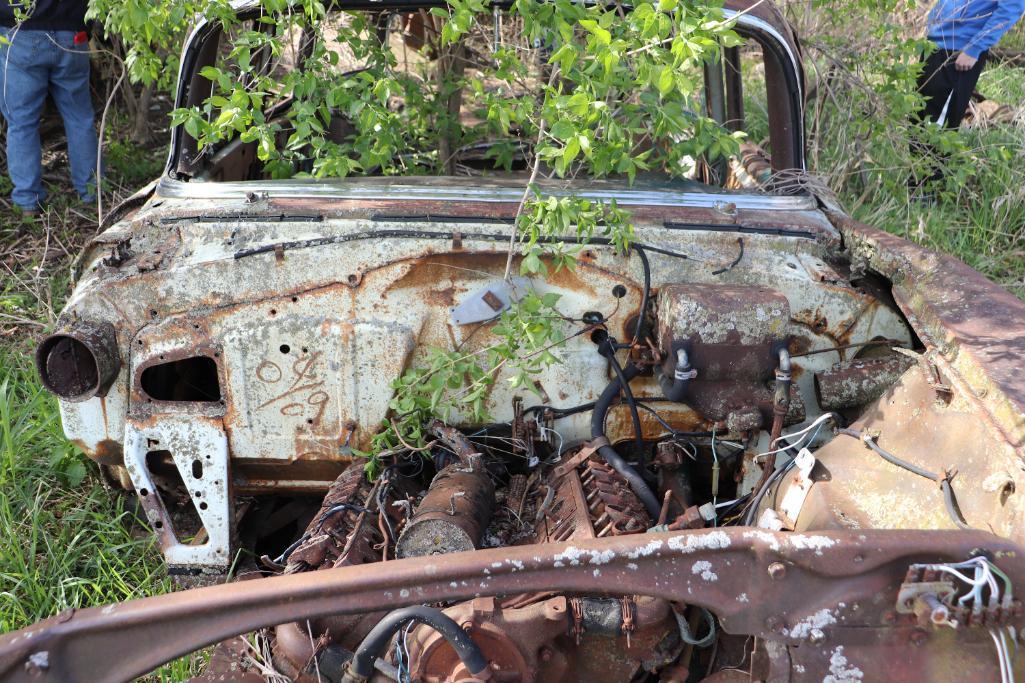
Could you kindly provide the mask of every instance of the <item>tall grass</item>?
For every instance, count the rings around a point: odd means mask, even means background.
[[[152,536],[125,507],[123,499],[103,489],[94,468],[63,438],[55,399],[40,387],[23,344],[0,345],[0,540],[0,633],[20,628],[66,609],[92,606],[166,592],[171,587]],[[149,680],[182,681],[195,673],[195,662],[189,658],[172,663],[149,676]]]

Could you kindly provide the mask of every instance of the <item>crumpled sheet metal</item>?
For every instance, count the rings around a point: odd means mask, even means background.
[[[774,653],[770,680],[789,680],[791,660],[802,667],[801,678],[821,680],[841,663],[851,680],[899,679],[914,666],[949,667],[941,676],[958,678],[963,671],[996,676],[997,661],[985,629],[923,631],[893,611],[897,593],[910,563],[926,561],[960,561],[979,548],[986,549],[1017,586],[1025,585],[1025,549],[993,535],[974,531],[838,531],[809,534],[777,533],[743,527],[622,536],[558,544],[520,546],[389,562],[387,571],[369,572],[363,567],[349,567],[215,586],[101,607],[70,611],[0,638],[0,681],[126,681],[184,654],[244,632],[297,619],[450,600],[544,590],[595,595],[648,595],[705,607],[717,614],[725,632],[763,637]],[[1020,612],[1010,621],[1020,629],[1024,625]]]
[[[961,378],[1007,442],[1025,458],[1025,303],[998,286],[956,258],[931,251],[901,238],[863,224],[838,211],[828,211],[827,215],[840,230],[855,262],[878,272],[892,281],[894,298],[927,346],[934,348]]]

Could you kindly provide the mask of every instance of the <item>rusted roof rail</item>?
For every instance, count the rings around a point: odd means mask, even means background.
[[[746,634],[801,647],[790,651],[804,663],[827,672],[839,648],[847,663],[858,652],[869,653],[861,664],[872,671],[888,664],[875,648],[859,649],[865,637],[893,642],[917,626],[902,622],[892,614],[899,588],[911,563],[961,561],[983,548],[1018,587],[1025,585],[1024,549],[996,536],[978,531],[836,531],[813,534],[777,533],[740,527],[602,538],[579,543],[520,546],[388,562],[387,571],[371,572],[356,566],[221,585],[94,608],[70,611],[0,638],[0,681],[124,681],[204,646],[266,626],[325,615],[387,609],[423,603],[547,590],[595,595],[649,595],[708,608],[717,615],[727,633]],[[960,649],[989,644],[984,628],[935,631],[935,647],[912,649],[935,657],[956,636]],[[1020,608],[1011,622],[1022,628]],[[923,634],[915,644],[927,644],[931,636]]]

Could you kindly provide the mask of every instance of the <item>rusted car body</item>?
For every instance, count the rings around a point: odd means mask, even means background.
[[[614,200],[632,213],[638,245],[627,255],[596,239],[584,247],[575,270],[553,271],[530,286],[561,295],[560,310],[570,319],[599,321],[558,350],[562,361],[537,376],[535,395],[498,380],[486,399],[494,424],[433,423],[434,453],[372,482],[355,456],[390,417],[392,382],[432,347],[484,349],[490,322],[513,294],[502,273],[524,181],[516,178],[370,178],[315,182],[246,180],[253,157],[243,144],[202,159],[182,130],[176,128],[167,173],[127,205],[79,258],[76,287],[54,334],[41,343],[37,359],[43,382],[59,396],[65,433],[100,466],[111,487],[135,493],[173,572],[200,583],[222,577],[234,563],[272,576],[66,613],[0,639],[2,680],[126,680],[184,653],[271,626],[275,667],[297,680],[752,680],[1013,680],[1025,667],[1015,654],[1025,616],[1012,588],[1025,586],[1021,489],[1025,436],[1025,305],[961,263],[853,221],[825,197],[716,189],[694,183],[546,182],[544,192]],[[729,2],[740,32],[762,46],[773,171],[803,171],[802,74],[796,39],[772,5]],[[203,101],[201,69],[216,54],[217,28],[203,24],[185,49],[178,104]],[[226,643],[202,680],[262,680]],[[739,82],[727,71],[718,81],[722,113],[735,123],[744,119]],[[609,354],[600,351],[609,338],[635,341]],[[419,618],[390,610],[432,604]]]

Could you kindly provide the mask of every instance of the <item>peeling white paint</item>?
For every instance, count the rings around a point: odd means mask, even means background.
[[[656,539],[648,542],[645,545],[628,552],[626,556],[630,559],[637,559],[642,557],[646,557],[656,552],[661,549],[664,541]]]
[[[803,639],[808,637],[813,629],[821,629],[825,627],[836,623],[837,619],[829,609],[823,608],[795,624],[789,629],[783,629],[783,635],[799,639]]]
[[[798,534],[793,534],[788,537],[789,543],[795,548],[804,550],[808,549],[815,550],[815,554],[821,556],[823,548],[830,548],[836,545],[836,540],[823,536],[813,536]]]
[[[749,601],[748,595],[745,593],[741,593],[741,594],[737,596],[737,601],[741,603],[748,603]]]
[[[603,565],[612,561],[615,557],[615,552],[611,550],[598,551],[582,550],[574,546],[569,546],[565,550],[554,557],[553,567],[561,567],[565,566],[563,561],[567,561],[572,566],[578,566],[586,560],[590,565]]]
[[[850,664],[847,659],[843,654],[844,646],[838,646],[831,652],[829,674],[823,678],[823,683],[858,683],[864,679],[864,675],[862,671],[855,666]]]
[[[668,548],[687,554],[700,550],[724,549],[729,547],[731,543],[729,536],[724,532],[720,531],[716,531],[705,534],[697,534],[682,536],[677,536],[669,539],[668,544]]]
[[[699,560],[693,564],[691,571],[694,575],[700,575],[704,580],[712,582],[719,580],[717,574],[713,571],[711,562],[703,560]]]
[[[778,551],[780,547],[778,539],[776,535],[767,531],[755,530],[743,532],[743,538],[745,539],[761,541],[769,546],[771,550]]]

